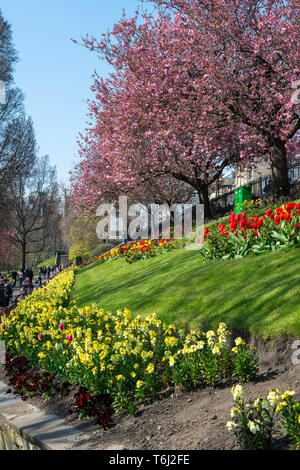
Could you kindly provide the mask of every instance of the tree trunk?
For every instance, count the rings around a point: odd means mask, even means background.
[[[25,271],[26,267],[26,244],[25,240],[22,244],[22,270]]]
[[[206,220],[212,218],[212,213],[211,208],[208,191],[208,186],[204,186],[200,185],[202,186],[198,188],[198,193],[200,204],[203,204],[204,206],[204,216]]]
[[[290,188],[288,176],[288,166],[287,155],[286,151],[285,144],[281,139],[274,139],[274,149],[271,154],[271,164],[272,162],[271,173],[272,194],[274,202],[282,196],[288,196],[290,192]]]

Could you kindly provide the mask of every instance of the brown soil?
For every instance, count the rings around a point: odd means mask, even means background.
[[[36,398],[27,400],[29,403],[49,414],[56,414],[65,418],[66,423],[78,427],[90,437],[85,443],[89,449],[98,450],[114,449],[119,450],[236,450],[237,448],[225,426],[230,417],[230,411],[233,405],[231,391],[232,386],[237,382],[232,379],[223,383],[214,389],[193,390],[188,392],[177,389],[166,391],[159,400],[147,406],[140,406],[136,416],[116,414],[113,419],[113,426],[107,431],[100,431],[92,420],[86,419],[79,421],[75,415],[69,415],[68,410],[72,403],[75,389],[65,398],[55,397],[46,402]],[[244,385],[245,397],[251,399],[267,394],[270,390],[277,388],[281,391],[290,390],[296,390],[296,399],[300,401],[300,364],[292,365],[292,357],[293,351],[291,347],[294,339],[286,337],[275,341],[258,341],[251,338],[251,343],[257,347],[260,360],[260,371],[254,383]],[[280,449],[291,449],[291,445],[287,439],[278,439],[275,446]],[[0,380],[5,381],[5,376],[0,367]]]

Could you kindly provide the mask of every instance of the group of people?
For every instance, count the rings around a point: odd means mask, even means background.
[[[18,301],[26,297],[26,295],[30,292],[35,288],[40,287],[38,280],[36,280],[34,285],[34,274],[31,268],[27,268],[25,271],[21,270],[18,272],[14,270],[11,274],[11,277],[0,275],[0,308],[6,308],[11,305],[9,304],[16,305]],[[13,290],[16,286],[18,281],[18,286],[20,290],[17,296],[13,300]]]
[[[58,266],[55,265],[51,266],[44,266],[39,268],[37,278],[35,278],[34,273],[31,267],[26,268],[25,270],[13,271],[10,276],[0,274],[0,309],[16,306],[18,301],[23,299],[36,288],[42,287],[43,280],[49,280],[61,272],[65,268],[61,265]],[[14,288],[19,287],[19,294],[13,299]]]
[[[39,269],[38,273],[39,279],[48,279],[48,280],[58,274],[63,268],[62,266],[52,265],[53,266],[48,265],[46,266],[39,267]]]
[[[18,281],[20,290],[23,286],[23,284],[27,285],[28,288],[33,282],[34,274],[31,268],[26,268],[26,270],[20,270],[19,272],[15,271],[12,272],[12,277],[13,287],[16,287],[17,280]]]
[[[24,298],[35,289],[41,287],[44,280],[48,280],[62,271],[63,267],[61,266],[44,266],[39,268],[37,279],[34,278],[34,273],[31,267],[29,267],[24,270],[14,271],[11,273],[11,277],[0,274],[0,308],[6,308],[11,305],[16,305],[18,301]],[[13,300],[13,289],[17,287],[17,283],[20,290],[17,296]]]

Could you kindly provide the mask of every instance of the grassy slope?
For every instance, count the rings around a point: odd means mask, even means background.
[[[38,267],[42,267],[45,266],[50,265],[50,266],[55,264],[55,261],[56,259],[54,255],[53,257],[51,257],[45,260],[39,264],[38,263]]]
[[[145,314],[155,312],[165,321],[187,326],[215,327],[219,321],[225,321],[228,326],[261,334],[273,336],[285,333],[300,334],[300,247],[288,250],[280,250],[275,253],[231,261],[224,261],[208,264],[202,263],[199,253],[183,249],[130,265],[123,260],[100,264],[93,264],[79,271],[73,298],[79,297],[78,306],[95,303],[99,306],[114,311],[119,308],[128,307],[135,314]]]

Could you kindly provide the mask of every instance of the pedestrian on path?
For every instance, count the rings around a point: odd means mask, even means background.
[[[6,307],[5,287],[5,282],[3,278],[1,278],[0,281],[0,308],[2,308]]]
[[[12,273],[13,285],[14,288],[16,285],[18,273],[14,270]]]
[[[23,284],[24,274],[23,276],[23,272],[21,269],[19,272],[18,278],[19,284],[19,288],[21,289]]]
[[[9,281],[9,279],[5,285],[5,299],[6,303],[5,307],[8,307],[10,303],[13,293],[13,286],[12,288],[13,281]]]

